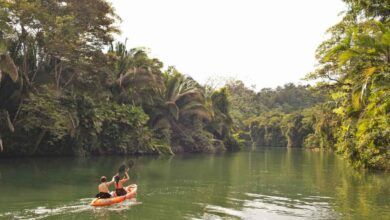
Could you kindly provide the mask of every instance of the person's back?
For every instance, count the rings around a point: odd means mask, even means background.
[[[119,175],[115,176],[114,181],[115,179],[115,186],[116,190],[115,191],[117,196],[122,196],[127,194],[127,191],[124,189],[123,184],[130,179],[129,178],[127,171],[125,173],[125,177],[122,179],[120,179]]]
[[[108,187],[115,181],[113,180],[109,182],[106,182],[106,177],[104,176],[102,176],[100,180],[101,182],[98,187],[99,193],[95,196],[98,198],[110,198],[111,196],[111,194],[109,193],[109,189]]]
[[[100,183],[98,187],[99,192],[108,193],[109,193],[109,190],[106,182],[102,182],[104,183]]]

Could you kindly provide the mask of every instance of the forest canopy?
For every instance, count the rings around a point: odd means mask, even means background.
[[[121,32],[116,25],[120,19],[111,4],[104,0],[0,0],[0,156],[43,155],[157,154],[170,154],[186,152],[210,152],[235,151],[248,147],[302,147],[335,150],[358,167],[390,170],[390,3],[385,1],[365,0],[343,0],[349,6],[340,22],[329,28],[328,33],[330,37],[318,47],[316,54],[319,63],[318,68],[305,77],[309,80],[316,80],[316,85],[302,85],[288,84],[275,88],[263,88],[259,91],[248,88],[239,80],[230,81],[220,88],[200,84],[191,77],[182,73],[173,66],[166,67],[159,59],[152,57],[142,48],[127,48],[126,42],[115,42],[114,36]]]

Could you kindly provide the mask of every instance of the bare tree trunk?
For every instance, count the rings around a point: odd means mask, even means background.
[[[62,65],[61,60],[57,60],[57,58],[54,59],[56,59],[55,61],[54,72],[55,82],[56,90],[59,91],[61,90],[61,84],[60,86],[62,71],[62,67],[63,69]]]
[[[33,149],[32,154],[33,154],[37,151],[40,144],[44,137],[46,133],[46,129],[43,129],[40,134],[39,134]]]
[[[75,75],[75,73],[73,73],[70,78],[65,84],[63,87],[64,88],[68,86],[72,81]]]
[[[57,60],[53,61],[55,62],[54,68],[54,72],[55,80],[56,90],[59,90],[59,86],[58,84],[59,80],[59,76],[57,64]]]
[[[20,104],[19,102],[18,108],[14,116],[14,117],[12,121],[14,125],[15,123],[15,122],[17,119],[21,110],[21,108],[23,104],[23,99],[21,99]]]
[[[0,133],[0,152],[4,151],[3,150],[3,143],[2,138]]]
[[[28,86],[31,87],[30,78],[29,80],[28,71],[28,52],[26,39],[27,33],[25,29],[23,24],[21,24],[22,33],[21,36],[24,42],[23,43],[23,75],[26,81]]]
[[[15,130],[12,122],[9,115],[9,113],[6,109],[5,113],[8,126],[9,130],[12,132],[16,131]]]

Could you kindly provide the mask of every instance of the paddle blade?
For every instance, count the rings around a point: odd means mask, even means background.
[[[118,173],[123,173],[125,171],[126,167],[124,164],[123,165],[122,164],[118,170]]]
[[[130,160],[128,164],[128,168],[129,168],[133,167],[135,163],[133,162],[135,161]]]

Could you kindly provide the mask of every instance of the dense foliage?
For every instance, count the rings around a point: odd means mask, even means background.
[[[302,86],[302,85],[287,84],[282,87],[277,87],[276,89],[266,88],[256,92],[248,88],[240,81],[229,82],[226,86],[229,91],[232,105],[231,109],[231,113],[236,126],[234,130],[239,141],[243,141],[247,146],[251,144],[255,146],[284,147],[303,147],[307,137],[313,133],[315,129],[314,125],[316,121],[316,117],[318,106],[324,102],[325,97],[317,92],[309,85]],[[308,143],[307,145],[318,147],[318,145]],[[311,140],[314,137],[310,136]]]
[[[327,149],[333,149],[343,155],[357,167],[362,167],[378,169],[390,169],[390,19],[390,4],[386,1],[365,1],[345,0],[349,8],[340,22],[328,30],[330,38],[322,43],[318,48],[317,55],[319,66],[315,71],[307,76],[308,79],[315,79],[319,82],[310,90],[288,90],[288,86],[294,89],[293,85],[285,85],[284,91],[279,88],[275,90],[265,89],[258,93],[249,90],[239,83],[235,83],[229,86],[237,95],[232,98],[233,105],[232,114],[234,118],[242,121],[253,118],[240,126],[249,128],[251,139],[256,146],[320,147]],[[314,96],[315,91],[321,92],[322,97]],[[245,96],[244,100],[239,98]]]
[[[205,94],[205,89],[192,79],[180,73],[173,67],[163,72],[163,63],[151,57],[142,49],[127,49],[125,43],[113,43],[113,34],[120,32],[114,25],[119,19],[110,4],[104,0],[33,0],[0,0],[0,88],[0,139],[1,155],[69,155],[154,153],[171,154],[175,152],[199,152],[235,149],[238,145],[230,134],[231,122],[228,108],[221,109],[223,105],[228,105],[226,94],[220,91],[208,91],[211,97],[220,97],[208,99]]]
[[[334,143],[337,150],[357,166],[381,169],[390,169],[390,44],[390,3],[386,1],[367,1],[345,0],[350,8],[341,22],[329,29],[330,39],[322,43],[318,48],[317,55],[321,66],[308,77],[318,79],[326,79],[318,85],[319,89],[329,92],[329,105],[327,109],[327,114],[333,114],[332,119],[324,122],[329,128],[330,138],[326,138],[328,142]]]
[[[387,1],[365,0],[343,0],[349,6],[342,20],[328,31],[330,37],[319,46],[317,52],[318,68],[306,78],[316,79],[316,86],[287,84],[276,89],[264,88],[257,92],[248,88],[240,81],[229,81],[223,88],[215,89],[207,85],[203,86],[173,67],[164,68],[163,62],[149,56],[142,48],[127,49],[126,43],[113,43],[113,36],[119,32],[115,24],[120,19],[106,0],[0,0],[0,147],[1,155],[49,155],[128,154],[171,154],[181,152],[196,152],[235,151],[245,146],[315,147],[335,150],[343,155],[357,167],[381,169],[390,169],[390,5]]]

